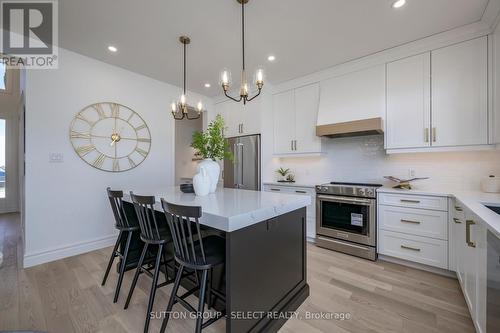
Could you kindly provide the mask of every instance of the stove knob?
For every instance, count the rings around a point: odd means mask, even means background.
[[[374,196],[374,191],[370,189],[366,191],[366,195],[372,197]]]
[[[360,196],[364,196],[365,195],[365,191],[363,189],[359,189],[358,192],[358,193]]]
[[[323,192],[327,192],[328,191],[328,187],[322,187],[321,190]]]

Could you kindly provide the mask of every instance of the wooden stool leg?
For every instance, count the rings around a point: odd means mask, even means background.
[[[113,303],[116,303],[118,299],[122,283],[126,265],[129,249],[132,237],[133,232],[129,231],[128,230],[128,234],[126,243],[122,258],[118,281],[115,292]]]
[[[173,286],[168,305],[166,311],[164,320],[163,320],[160,332],[163,333],[165,332],[172,309],[175,302],[176,297],[178,289],[180,285],[181,278],[183,273],[184,266],[180,265],[179,269],[176,276],[174,286]]]
[[[148,332],[149,325],[151,317],[151,313],[153,306],[158,282],[159,274],[161,267],[161,261],[163,250],[163,246],[161,243],[158,247],[158,252],[157,252],[155,265],[152,284],[151,287],[148,305],[146,316],[146,320],[144,328],[144,333]]]
[[[203,318],[204,309],[205,303],[205,295],[207,283],[207,280],[208,270],[203,270],[201,281],[201,285],[199,293],[199,302],[197,316],[196,324],[196,328],[195,332],[200,333],[202,328]]]
[[[143,248],[139,262],[129,291],[127,299],[125,304],[124,309],[127,309],[129,305],[131,298],[137,282],[139,275],[141,271],[143,262],[147,251],[148,246],[147,242]]]
[[[106,282],[107,278],[113,263],[116,256],[116,252],[121,241],[122,235],[122,231],[120,231],[116,242],[114,247],[110,258],[108,264],[103,280],[101,285],[104,286]]]

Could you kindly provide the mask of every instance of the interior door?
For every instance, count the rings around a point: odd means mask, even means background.
[[[316,135],[317,116],[319,105],[319,84],[314,84],[302,87],[295,90],[295,115],[296,119],[295,124],[295,131],[296,143],[295,152],[303,153],[320,152],[321,150],[321,138]]]
[[[387,64],[387,87],[386,148],[390,149],[401,148],[417,148],[430,146],[430,89],[431,85],[430,70],[430,52],[403,59]]]
[[[482,37],[476,39],[446,47],[432,52],[432,126],[433,130],[432,141],[432,146],[455,146],[488,144],[488,56],[487,52],[488,48],[487,37]]]
[[[295,140],[295,123],[294,90],[284,92],[273,95],[274,131],[274,154],[282,154],[291,153],[293,149],[293,140]]]

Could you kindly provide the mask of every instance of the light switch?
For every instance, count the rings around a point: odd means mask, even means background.
[[[64,161],[64,157],[63,153],[49,153],[49,163],[62,163]]]

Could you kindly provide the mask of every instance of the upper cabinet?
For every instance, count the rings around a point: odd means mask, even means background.
[[[396,152],[400,149],[424,148],[428,150],[437,147],[453,147],[483,145],[488,145],[488,46],[487,37],[482,37],[430,52],[396,61],[387,64],[387,99],[385,144],[389,152]]]
[[[321,138],[317,137],[315,131],[316,126],[319,101],[319,84],[312,84],[273,95],[274,133],[274,153],[278,155],[287,154],[296,154],[321,153]]]
[[[431,83],[430,72],[430,64],[431,62],[430,53],[427,53],[392,62],[387,65],[387,103],[386,126],[386,148],[390,149],[401,148],[418,148],[430,146],[430,87]]]
[[[385,113],[385,65],[380,65],[329,79],[321,82],[321,99],[319,108],[320,110],[317,121],[317,125],[334,124],[379,117],[383,117]]]
[[[488,56],[487,52],[488,48],[487,37],[483,37],[437,50],[432,52],[432,145],[438,147],[488,144]]]
[[[216,104],[215,107],[216,114],[220,114],[224,118],[225,122],[226,128],[224,133],[226,137],[231,137],[255,134],[259,134],[261,131],[261,100],[258,98],[253,101],[248,103],[245,105],[229,100],[224,101]]]

